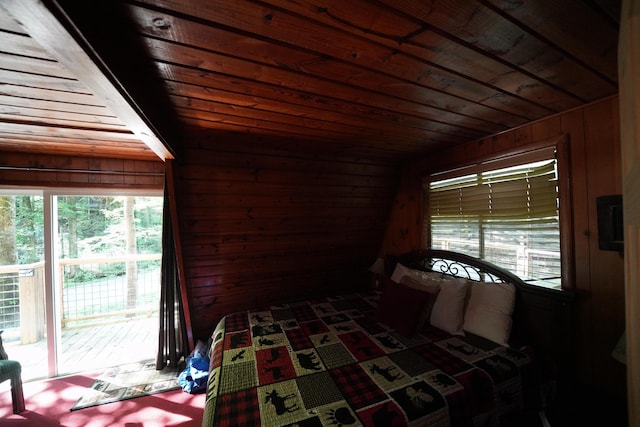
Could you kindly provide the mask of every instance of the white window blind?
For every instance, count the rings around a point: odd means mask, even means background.
[[[428,219],[431,242],[431,247],[456,251],[482,258],[508,269],[529,282],[548,282],[558,284],[561,276],[559,211],[556,159],[552,159],[492,170],[482,170],[461,176],[431,182],[425,187]]]

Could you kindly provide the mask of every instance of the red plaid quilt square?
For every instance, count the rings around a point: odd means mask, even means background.
[[[359,361],[363,361],[378,357],[385,355],[385,352],[361,331],[357,331],[355,332],[338,335],[339,338],[344,344],[353,356]]]
[[[225,330],[227,333],[230,332],[244,330],[249,328],[249,323],[246,312],[238,312],[240,313],[235,313],[228,315],[225,319]]]
[[[223,350],[223,341],[219,341],[215,343],[214,342],[210,356],[211,356],[210,367],[212,369],[220,366],[221,365]]]
[[[218,427],[252,427],[260,425],[260,413],[257,390],[253,388],[233,393],[219,396],[216,406],[215,420],[214,425]]]
[[[330,372],[336,384],[351,406],[357,410],[384,400],[387,398],[385,393],[358,364],[351,364],[330,370]]]
[[[473,366],[461,359],[454,357],[447,351],[433,343],[429,343],[414,348],[413,350],[442,371],[450,375],[454,375],[473,368]]]
[[[299,328],[295,329],[292,329],[285,331],[289,342],[291,346],[294,351],[302,350],[310,348],[313,348],[313,344],[303,330]]]
[[[299,322],[303,322],[317,319],[318,317],[317,315],[310,305],[306,304],[291,307],[296,320]]]

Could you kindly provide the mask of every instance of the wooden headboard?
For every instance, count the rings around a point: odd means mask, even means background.
[[[478,258],[451,251],[426,249],[399,255],[386,255],[385,260],[385,275],[390,276],[398,262],[410,268],[426,271],[433,271],[474,281],[499,283],[506,282],[514,284],[516,291],[516,302],[513,318],[513,327],[510,341],[515,344],[530,345],[537,354],[539,359],[548,364],[551,369],[558,369],[559,376],[568,376],[568,381],[573,379],[573,352],[575,335],[574,318],[574,306],[575,294],[570,291],[552,289],[528,284],[510,271]]]

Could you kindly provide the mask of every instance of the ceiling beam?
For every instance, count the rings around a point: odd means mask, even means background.
[[[174,153],[125,89],[80,33],[55,0],[45,2],[38,0],[3,0],[0,4],[0,10],[3,9],[20,23],[28,34],[38,43],[55,59],[93,92],[116,116],[162,160],[174,159]]]

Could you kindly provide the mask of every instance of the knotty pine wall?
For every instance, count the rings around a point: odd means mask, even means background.
[[[337,154],[317,154],[311,146],[289,140],[284,143],[255,138],[251,140],[232,136],[209,135],[203,131],[186,137],[181,159],[175,163],[175,177],[181,237],[194,337],[207,338],[220,318],[227,314],[252,307],[309,297],[361,289],[370,283],[369,267],[378,255],[398,181],[398,166]]]
[[[579,383],[595,387],[614,396],[621,397],[625,394],[625,367],[610,355],[624,329],[624,260],[620,253],[599,250],[596,208],[596,200],[598,196],[622,193],[618,98],[611,97],[578,109],[566,112],[511,131],[465,144],[414,163],[405,169],[383,245],[382,253],[401,253],[422,246],[422,216],[421,178],[436,168],[458,165],[501,152],[565,134],[569,137],[571,156],[571,183],[573,218],[573,240],[575,256],[575,289],[578,295],[576,364],[575,375]]]

